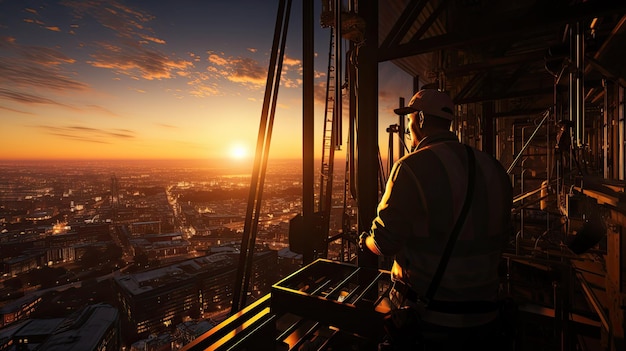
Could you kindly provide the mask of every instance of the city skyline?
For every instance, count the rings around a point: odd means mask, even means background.
[[[0,263],[0,328],[5,336],[2,346],[25,342],[32,349],[48,349],[61,338],[65,349],[71,343],[85,351],[102,338],[107,346],[122,344],[129,349],[157,334],[181,346],[194,338],[182,338],[177,332],[182,325],[210,322],[205,331],[228,316],[237,267],[238,250],[244,225],[249,176],[225,165],[209,166],[191,162],[164,162],[148,160],[141,162],[13,162],[23,167],[14,167],[0,161],[0,250],[3,254]],[[286,222],[299,211],[299,171],[292,163],[276,163],[280,166],[268,180],[261,213],[258,252],[254,261],[272,269],[263,269],[250,288],[254,299],[267,294],[272,283],[279,279],[278,272],[286,273],[297,269],[296,255],[288,252]],[[54,328],[64,321],[74,321],[77,315],[92,309],[104,309],[108,318],[82,319],[69,330]],[[44,337],[23,337],[24,333],[42,328],[51,332]],[[279,262],[279,253],[292,258],[286,263]],[[111,332],[99,334],[93,330],[95,325],[100,327]],[[117,350],[123,346],[110,346]]]
[[[0,160],[195,159],[229,159],[250,163],[254,154],[278,4],[247,0],[229,1],[128,2],[120,1],[52,1],[34,2],[10,0],[0,2],[0,105],[4,133]],[[301,2],[293,3],[270,155],[274,158],[301,158],[302,95],[301,84]],[[381,66],[379,105],[381,138],[385,138],[386,115],[390,123],[395,122],[393,108],[397,106],[399,95],[410,99],[411,78],[388,63]],[[317,25],[315,34],[316,72],[316,147],[318,157],[321,146],[329,30]],[[318,19],[321,3],[315,1],[316,15]]]

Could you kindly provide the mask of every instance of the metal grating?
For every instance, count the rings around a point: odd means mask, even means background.
[[[272,286],[271,311],[278,314],[290,313],[331,326],[344,331],[366,336],[374,336],[384,329],[382,325],[384,315],[387,311],[383,303],[384,296],[388,296],[391,285],[390,275],[388,271],[372,268],[360,267],[350,264],[322,259],[318,259],[287,277]]]

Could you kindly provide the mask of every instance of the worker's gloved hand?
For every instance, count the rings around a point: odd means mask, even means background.
[[[367,249],[366,242],[366,238],[370,236],[370,233],[368,232],[362,232],[360,236],[359,235],[358,245],[361,251],[363,251]]]

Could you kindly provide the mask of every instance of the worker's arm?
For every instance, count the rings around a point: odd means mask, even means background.
[[[415,178],[408,166],[404,165],[400,162],[395,164],[390,174],[385,191],[377,209],[377,217],[373,220],[369,232],[363,233],[359,239],[359,245],[362,250],[366,248],[377,255],[393,255],[401,250],[404,246],[412,233],[416,210],[420,201],[421,196],[416,193],[418,190],[415,183]]]

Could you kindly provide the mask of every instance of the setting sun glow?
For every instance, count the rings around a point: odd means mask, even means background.
[[[0,160],[185,160],[226,159],[242,164],[254,159],[266,84],[266,72],[276,19],[277,3],[247,0],[223,1],[218,8],[212,1],[194,1],[192,6],[178,6],[176,2],[142,1],[0,1],[0,121],[3,133]],[[299,37],[289,35],[281,77],[284,86],[278,96],[269,159],[297,159],[302,157],[300,135],[302,128],[302,64]],[[381,79],[380,116],[393,117],[398,98],[412,92],[413,78],[389,62],[380,62]],[[315,96],[315,133],[323,132],[326,96]],[[330,29],[317,25],[314,46],[319,49],[327,47]],[[241,17],[245,8],[246,24],[255,30],[239,30],[236,26]],[[329,70],[324,59],[314,61],[316,71],[323,72]],[[315,142],[315,157],[321,157],[323,141]],[[326,84],[326,74],[318,74],[314,84]],[[386,141],[389,136],[385,128],[379,128],[379,138]],[[225,33],[212,39],[207,41],[207,33]],[[302,18],[297,18],[294,30],[299,30]],[[385,142],[380,151],[385,155]]]
[[[248,152],[245,146],[244,146],[240,144],[236,144],[231,146],[230,154],[231,158],[239,160],[239,159],[243,159],[247,157],[248,156]]]

